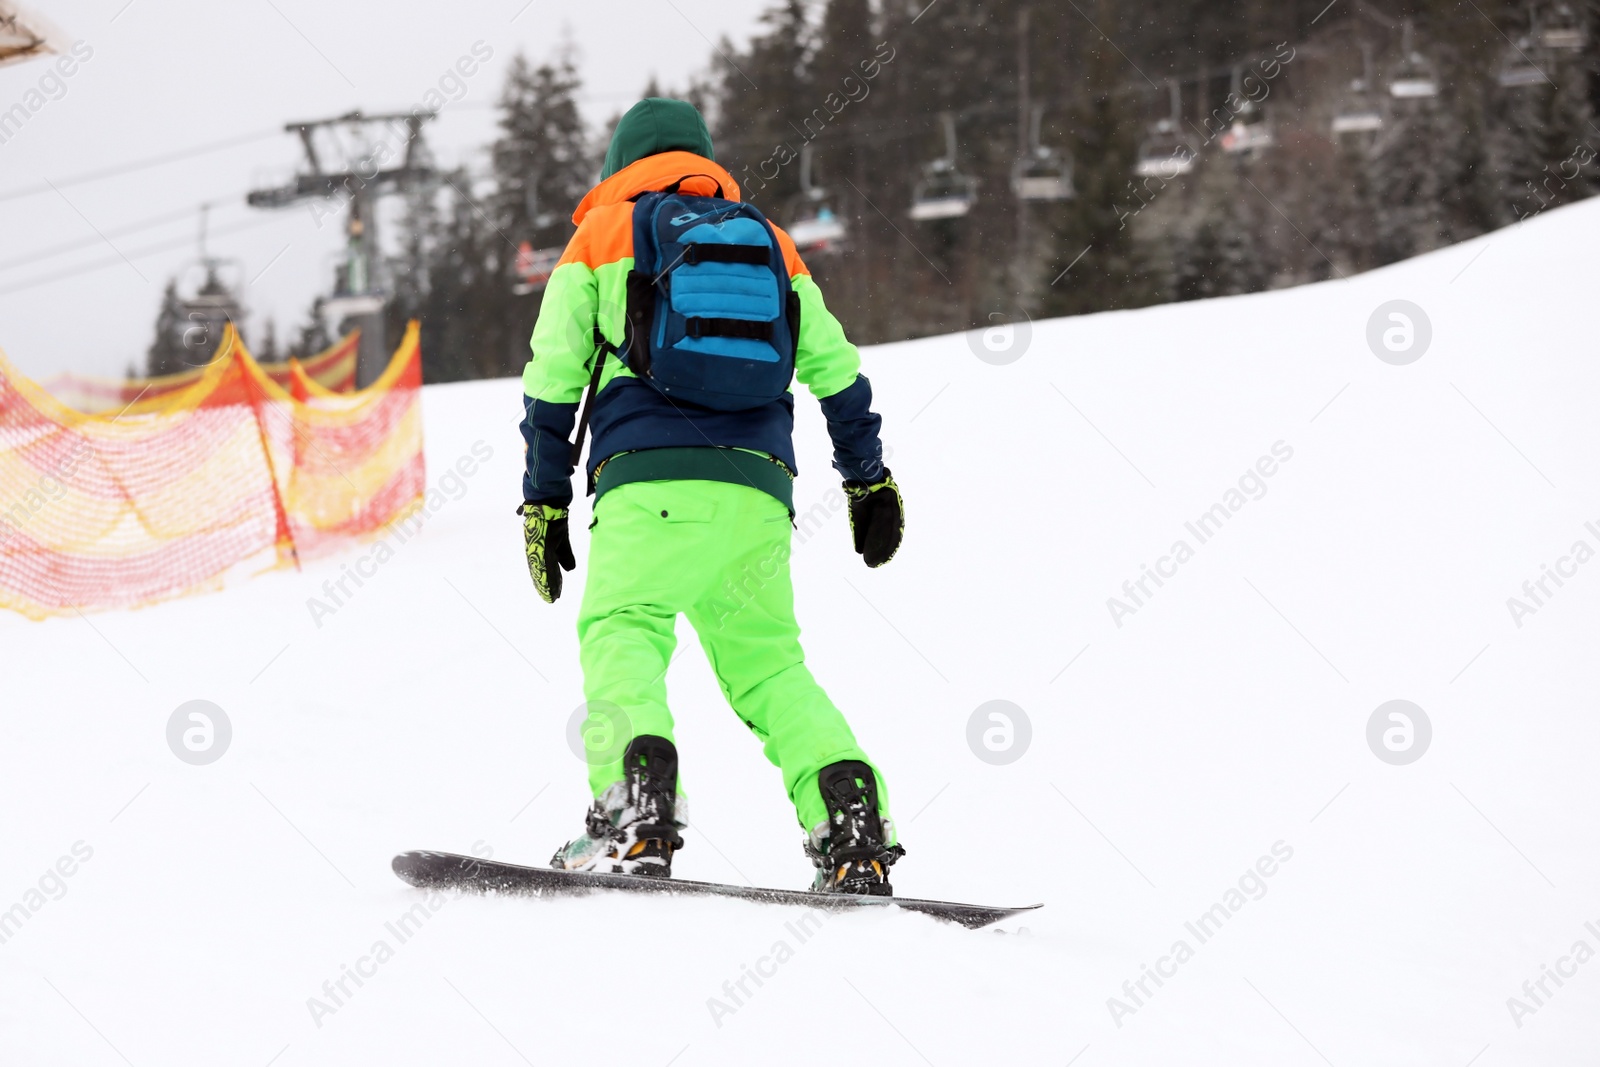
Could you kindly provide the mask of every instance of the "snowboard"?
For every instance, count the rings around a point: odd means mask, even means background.
[[[984,906],[913,898],[863,896],[740,886],[718,883],[617,874],[579,872],[523,866],[445,852],[415,851],[394,856],[391,867],[402,880],[418,888],[497,892],[535,896],[578,896],[606,890],[626,892],[695,896],[719,896],[755,902],[841,910],[888,907],[924,914],[978,930],[1005,918],[1039,908],[1042,904],[1013,907]]]

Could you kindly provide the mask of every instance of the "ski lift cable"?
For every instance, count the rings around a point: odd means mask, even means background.
[[[53,182],[56,188],[69,187],[107,179],[184,160],[198,156],[281,136],[282,128],[273,128],[141,159],[128,163],[70,176]],[[900,123],[887,123],[861,129],[834,139],[850,143],[879,143],[922,136],[925,131],[891,132]],[[1014,101],[996,101],[991,103],[972,106],[952,112],[958,119],[1012,111]],[[0,191],[0,204],[53,191],[50,182]],[[1194,84],[1233,72],[1232,65],[1167,78],[1182,85]],[[1399,24],[1374,12],[1364,3],[1357,0],[1354,6],[1359,13],[1388,28],[1399,28]],[[764,146],[765,142],[753,137],[719,138],[720,143],[737,146]],[[1108,90],[1120,93],[1141,93],[1146,86],[1131,80]],[[497,107],[502,106],[485,101],[457,104],[452,107]]]
[[[1402,23],[1375,10],[1363,0],[1355,0],[1353,6],[1356,12],[1383,27],[1390,30],[1401,29]]]
[[[210,153],[282,136],[282,129],[272,129],[148,157],[129,163],[117,165],[54,180],[54,188],[64,188],[106,179],[179,161]],[[53,191],[51,181],[38,184],[0,191],[0,202],[10,201]]]
[[[854,126],[848,131],[829,135],[829,142],[854,144],[865,143],[875,144],[927,136],[927,128],[905,130],[903,122],[890,121],[867,126]],[[941,109],[937,112],[925,113],[923,117],[935,117],[947,113],[959,120],[999,114],[1011,114],[1016,112],[1016,96],[1013,91],[1000,90],[986,102],[958,109]],[[1226,76],[1231,79],[1242,64],[1235,63],[1182,74],[1169,75],[1163,81],[1183,88]],[[716,145],[770,150],[775,143],[758,135],[717,137]],[[1147,83],[1130,80],[1108,88],[1108,92],[1129,95],[1143,95],[1149,92]]]
[[[826,141],[830,144],[867,144],[876,145],[903,140],[926,138],[929,134],[929,127],[920,125],[910,126],[904,120],[884,122],[868,126],[853,127],[847,132],[826,132]],[[973,105],[966,108],[925,113],[915,118],[932,118],[940,124],[934,127],[939,131],[938,140],[944,140],[942,115],[947,114],[959,119],[1015,112],[1015,101],[1002,99],[998,101]],[[731,147],[770,151],[778,145],[788,143],[757,135],[717,136],[715,142],[719,149]],[[824,134],[819,134],[801,143],[808,144],[822,141]]]
[[[105,230],[103,237],[98,235],[84,238],[38,250],[7,260],[0,260],[0,272],[19,266],[30,265],[74,251],[100,244],[104,239],[112,239],[168,225],[178,221],[191,220],[197,211],[203,208],[243,206],[243,193],[223,200],[209,200],[174,211],[155,216],[117,228]]]
[[[66,188],[116,177],[280,136],[283,132],[280,127],[160,154],[131,162],[69,176],[53,182],[55,188]],[[904,132],[896,136],[889,133],[897,123],[856,131],[853,135],[839,139],[851,141],[898,139],[920,136],[921,131]],[[0,190],[0,203],[52,192],[51,182]],[[1013,102],[996,102],[969,107],[952,112],[958,119],[1013,110]],[[1229,67],[1197,72],[1192,75],[1175,78],[1183,85],[1232,71]],[[1144,86],[1132,81],[1111,88],[1115,92],[1140,92]],[[755,138],[725,138],[723,143],[753,145],[758,143]],[[479,107],[500,107],[484,101]]]
[[[125,254],[71,267],[46,276],[36,277],[10,286],[0,287],[1,296],[77,277],[125,263],[127,260],[144,258],[184,247],[192,247],[194,242],[193,234],[130,251]],[[257,228],[281,220],[287,216],[276,214],[264,214],[225,228],[214,230],[211,236],[219,237]]]

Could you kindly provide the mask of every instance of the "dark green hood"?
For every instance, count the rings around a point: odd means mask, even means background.
[[[601,174],[602,181],[635,162],[648,156],[672,150],[692,152],[714,160],[712,141],[704,119],[693,105],[680,100],[653,97],[644,99],[630,109],[619,122],[609,145]]]

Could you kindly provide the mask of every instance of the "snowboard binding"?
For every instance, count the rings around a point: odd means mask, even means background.
[[[610,786],[594,801],[586,815],[586,832],[556,851],[550,867],[563,870],[636,875],[657,878],[670,878],[673,854],[685,844],[678,830],[687,823],[679,817],[677,755],[673,742],[657,736],[645,735],[632,739],[624,755],[625,779]]]
[[[818,870],[811,889],[816,892],[882,896],[894,895],[887,869],[906,853],[902,846],[885,844],[893,826],[879,816],[878,790],[873,770],[861,761],[842,761],[822,769],[817,779],[828,813],[828,821],[812,831],[803,847]]]

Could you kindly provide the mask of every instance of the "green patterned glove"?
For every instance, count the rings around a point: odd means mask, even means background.
[[[561,596],[563,582],[562,570],[573,571],[576,565],[568,534],[568,513],[566,509],[535,503],[525,503],[517,509],[523,518],[527,561],[536,591],[545,603],[553,603]]]
[[[861,555],[869,568],[879,567],[891,560],[900,546],[904,530],[903,502],[896,483],[885,467],[883,480],[869,485],[856,481],[847,481],[842,485],[849,500],[849,517],[855,551]]]

